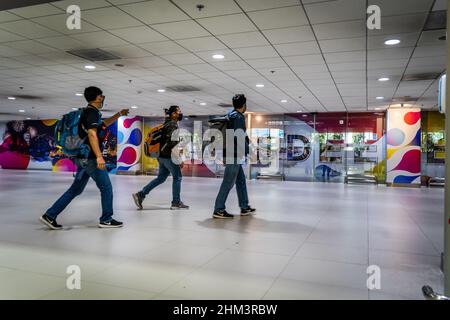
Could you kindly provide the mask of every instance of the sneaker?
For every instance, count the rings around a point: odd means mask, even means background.
[[[59,230],[63,228],[61,224],[60,226],[56,221],[56,219],[51,219],[46,213],[39,218],[39,220],[51,229],[54,230]]]
[[[189,206],[185,205],[183,202],[181,202],[177,204],[172,204],[170,208],[172,210],[185,209],[189,209]]]
[[[98,225],[99,228],[119,228],[123,226],[123,223],[112,219],[111,221],[107,222],[100,222]]]
[[[140,211],[141,210],[143,209],[142,203],[144,199],[139,193],[135,193],[133,194],[132,195],[132,196],[136,205]]]
[[[220,211],[215,211],[213,214],[213,218],[220,219],[233,219],[234,216],[230,214],[225,210],[218,210]]]
[[[241,209],[241,216],[247,216],[256,211],[256,209],[249,206],[247,208],[243,209]]]

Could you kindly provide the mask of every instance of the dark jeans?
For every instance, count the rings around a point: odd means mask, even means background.
[[[152,189],[165,182],[168,177],[171,173],[173,178],[172,189],[172,196],[173,194],[172,204],[179,204],[181,201],[180,197],[182,176],[181,170],[179,165],[173,163],[170,158],[158,158],[159,166],[159,172],[158,176],[143,188],[139,193],[142,198],[149,194]]]
[[[108,222],[112,220],[113,210],[113,191],[111,182],[107,171],[98,169],[96,159],[90,159],[83,164],[79,161],[77,161],[77,172],[73,183],[69,189],[54,203],[52,207],[48,209],[46,213],[50,218],[55,219],[68,205],[74,198],[82,193],[91,177],[94,180],[101,194],[102,214],[99,222]]]
[[[244,172],[242,166],[238,164],[226,164],[225,167],[224,177],[215,203],[215,211],[222,210],[226,209],[225,203],[230,191],[236,183],[237,194],[240,208],[243,209],[247,208],[249,206],[248,201],[249,203],[246,185],[246,180]]]

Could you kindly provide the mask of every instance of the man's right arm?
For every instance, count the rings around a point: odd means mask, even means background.
[[[88,130],[88,137],[92,151],[95,155],[97,159],[97,165],[98,169],[103,170],[105,170],[106,166],[105,161],[103,158],[99,145],[99,142],[97,134],[97,129],[93,128]]]

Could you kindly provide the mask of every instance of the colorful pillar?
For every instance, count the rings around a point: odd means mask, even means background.
[[[120,117],[118,121],[118,137],[117,171],[118,174],[123,174],[127,173],[132,174],[136,174],[140,173],[142,169],[141,158],[142,132],[142,118],[137,116],[132,117]]]
[[[387,162],[386,166],[387,176],[386,181],[387,185],[410,186],[415,186],[420,187],[421,181],[421,113],[419,108],[400,108],[398,109],[389,109],[387,113]]]

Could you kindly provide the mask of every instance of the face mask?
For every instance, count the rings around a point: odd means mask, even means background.
[[[183,115],[181,112],[178,116],[178,121],[182,121],[183,117]]]

